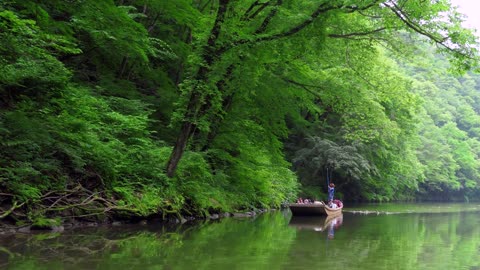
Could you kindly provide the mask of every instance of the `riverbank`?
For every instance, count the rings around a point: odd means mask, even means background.
[[[177,215],[164,218],[159,215],[152,215],[146,218],[140,217],[122,218],[98,220],[91,220],[87,221],[79,219],[69,219],[65,221],[61,221],[62,217],[53,218],[57,221],[56,223],[48,224],[42,226],[34,224],[27,224],[17,225],[10,221],[0,221],[0,235],[4,235],[20,233],[52,232],[52,233],[81,228],[104,227],[115,227],[127,225],[145,225],[152,224],[175,225],[179,225],[191,222],[199,222],[211,220],[217,220],[225,218],[251,218],[263,213],[278,210],[273,208],[271,209],[257,209],[252,211],[215,213],[205,217],[199,216],[185,216]]]

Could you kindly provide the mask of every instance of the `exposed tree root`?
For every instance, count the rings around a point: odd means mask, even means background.
[[[79,184],[69,189],[57,191],[50,191],[42,195],[39,199],[35,200],[24,201],[20,203],[16,201],[14,194],[0,193],[0,219],[4,219],[9,218],[16,221],[21,220],[25,221],[33,216],[49,218],[60,217],[67,219],[88,219],[111,218],[117,215],[128,216],[141,216],[140,211],[134,206],[118,205],[118,201],[111,195],[107,196],[106,191],[93,191],[86,188]],[[8,209],[4,211],[3,207]],[[177,213],[168,213],[172,215]]]

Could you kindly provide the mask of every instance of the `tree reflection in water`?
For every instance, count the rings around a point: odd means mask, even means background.
[[[287,253],[296,234],[288,226],[288,220],[280,211],[266,214],[253,218],[230,218],[217,221],[203,222],[191,225],[167,226],[156,224],[144,226],[138,225],[116,227],[88,228],[66,231],[62,233],[20,234],[0,237],[0,268],[5,267],[12,269],[108,269],[120,267],[127,269],[159,268],[164,269],[233,269],[254,269],[257,264],[279,266]]]
[[[359,270],[366,269],[480,269],[480,216],[478,212],[437,213],[409,213],[393,214],[389,209],[388,214],[358,214],[346,213],[333,219],[325,217],[291,217],[289,212],[273,212],[251,218],[238,219],[232,218],[189,225],[167,227],[157,224],[72,230],[53,234],[20,234],[0,237],[0,268],[17,269],[193,269],[351,269]]]

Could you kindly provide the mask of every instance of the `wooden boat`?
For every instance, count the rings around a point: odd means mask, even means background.
[[[326,215],[337,215],[341,213],[343,208],[343,202],[339,207],[335,208],[331,208],[326,205],[322,202],[317,202],[313,203],[308,203],[304,204],[300,203],[293,203],[289,204],[289,207],[291,211],[293,216],[305,216]]]

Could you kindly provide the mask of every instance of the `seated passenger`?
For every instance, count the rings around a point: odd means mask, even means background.
[[[336,207],[342,207],[343,204],[340,200],[336,199],[332,201],[338,206]]]
[[[336,203],[335,205],[335,203],[331,201],[329,204],[329,207],[335,209],[338,207]]]

